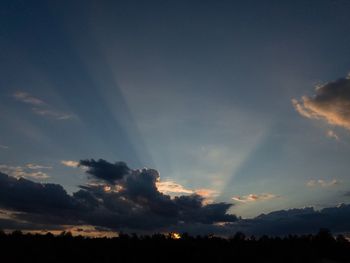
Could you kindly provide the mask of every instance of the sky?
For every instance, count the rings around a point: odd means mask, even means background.
[[[251,233],[260,233],[264,227],[255,222],[270,214],[267,225],[278,215],[310,213],[314,219],[297,229],[280,226],[274,233],[306,231],[316,222],[329,221],[334,211],[342,210],[342,222],[350,218],[350,181],[349,177],[350,129],[350,2],[345,0],[289,1],[195,1],[15,1],[0,2],[0,190],[0,228],[43,229],[62,229],[66,226],[94,228],[96,232],[125,229],[144,231],[174,230],[225,232],[225,227],[238,230],[249,221]],[[71,209],[80,210],[73,217],[65,216]],[[350,231],[350,225],[345,223],[339,231]],[[41,204],[43,198],[50,200]]]

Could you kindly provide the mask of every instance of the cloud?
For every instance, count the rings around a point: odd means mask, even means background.
[[[72,119],[74,116],[70,114],[60,112],[52,110],[45,109],[33,108],[32,107],[33,112],[37,114],[38,115],[49,117],[59,120],[65,120]]]
[[[107,182],[112,183],[117,180],[121,179],[132,170],[123,162],[117,162],[113,164],[110,163],[100,158],[97,162],[93,159],[90,160],[81,160],[79,164],[87,168],[87,173],[93,176],[98,179],[102,179],[106,181]]]
[[[204,198],[204,203],[211,203],[215,200],[213,199],[219,195],[219,192],[215,190],[211,189],[203,188],[199,189],[197,189],[195,190],[195,194],[199,195]]]
[[[215,190],[211,189],[208,189],[204,188],[191,190],[186,188],[180,184],[177,183],[173,181],[158,181],[157,180],[156,185],[158,191],[164,194],[167,194],[171,196],[175,196],[179,194],[195,194],[201,196],[203,199],[203,204],[209,204],[214,202],[214,198],[218,196],[219,192]]]
[[[305,184],[309,187],[329,187],[338,185],[340,182],[336,179],[335,179],[328,181],[328,182],[322,179],[315,180],[313,179],[311,180],[310,180]]]
[[[13,96],[16,100],[33,106],[31,109],[35,114],[59,120],[66,120],[74,118],[74,115],[66,113],[61,112],[54,109],[52,109],[52,106],[40,99],[31,95],[28,93],[22,91],[18,91],[13,94]]]
[[[95,227],[88,225],[82,225],[78,226],[66,226],[64,230],[64,231],[69,232],[74,236],[81,236],[93,238],[102,238],[106,237],[110,238],[119,236],[118,235],[118,233],[110,231],[109,229],[105,229],[101,227]],[[50,230],[50,234],[51,233],[55,235],[60,235],[62,232],[62,230],[58,230],[54,231]],[[43,234],[42,230],[38,231],[31,231],[29,232],[34,234],[36,233]],[[47,233],[49,231],[45,231],[44,234],[45,232]]]
[[[62,164],[68,167],[78,168],[77,167],[79,166],[79,162],[70,160],[62,160],[61,163]]]
[[[187,194],[193,194],[194,192],[193,190],[187,189],[181,185],[173,181],[160,181],[155,183],[158,191],[164,194],[180,194],[178,193]]]
[[[58,212],[62,209],[73,209],[77,207],[75,200],[67,194],[63,187],[57,184],[42,184],[33,182],[23,178],[15,178],[2,173],[0,173],[0,203],[3,208],[23,212],[38,213],[42,214],[51,213],[54,211]]]
[[[24,103],[26,103],[32,105],[45,105],[45,104],[42,100],[35,97],[25,92],[19,91],[18,91],[13,94],[13,95],[15,99]]]
[[[174,195],[179,194],[196,194],[206,199],[207,200],[211,200],[215,197],[219,195],[219,192],[215,190],[206,188],[194,189],[194,190],[186,188],[180,184],[177,183],[173,181],[169,180],[170,181],[158,181],[156,182],[156,186],[158,191],[164,194]]]
[[[346,232],[350,231],[350,205],[341,204],[337,207],[324,208],[324,209],[318,211],[311,207],[308,207],[300,209],[295,209],[275,211],[268,214],[263,214],[255,218],[241,221],[239,225],[240,229],[245,228],[247,233],[254,233],[257,235],[265,234],[274,235],[286,235],[291,233],[296,234],[303,234],[316,233],[321,228],[325,228],[330,229],[333,233]]]
[[[153,231],[161,232],[172,226],[187,224],[213,224],[217,222],[233,222],[237,220],[236,215],[226,214],[232,204],[220,203],[205,204],[203,197],[197,194],[182,195],[173,197],[162,193],[157,189],[156,183],[160,181],[159,172],[153,169],[131,169],[123,162],[110,163],[101,159],[96,161],[92,159],[79,161],[86,169],[86,173],[90,174],[90,179],[86,185],[81,185],[79,190],[70,195],[65,191],[61,185],[36,183],[23,178],[19,179],[0,173],[0,208],[15,211],[13,219],[39,224],[58,225],[88,225],[116,230]]]
[[[24,177],[25,178],[31,178],[39,180],[45,179],[49,178],[48,174],[44,172],[40,171],[36,171],[36,170],[41,169],[51,169],[51,167],[38,165],[34,164],[28,164],[24,167],[20,166],[12,166],[1,164],[0,167],[0,172],[2,172],[12,176],[16,178]]]
[[[261,194],[251,194],[243,196],[236,196],[232,197],[233,200],[244,203],[249,202],[253,202],[272,199],[279,197],[278,196],[270,193],[263,193]]]
[[[292,102],[297,112],[303,116],[310,119],[320,119],[325,120],[328,124],[345,128],[345,129],[350,130],[350,78],[348,77],[331,82],[325,84],[321,86],[316,87],[315,93],[312,97],[306,96],[302,96],[301,100],[292,99]]]
[[[328,136],[326,137],[332,138],[336,140],[339,140],[339,136],[332,130],[328,130],[326,134]]]
[[[290,234],[308,234],[317,233],[322,228],[326,228],[335,233],[348,233],[350,229],[350,205],[342,204],[340,206],[325,208],[321,210],[316,210],[312,207],[300,208],[285,210],[274,211],[267,214],[262,214],[254,218],[248,219],[241,219],[234,222],[227,223],[207,224],[203,224],[199,223],[195,224],[189,224],[177,225],[170,228],[170,231],[179,232],[187,232],[193,235],[213,233],[218,235],[227,236],[231,236],[237,232],[242,232],[248,235],[260,236],[264,235],[279,236],[286,236]]]
[[[119,176],[113,176],[113,185],[109,176],[107,181],[100,176],[104,169],[109,172],[119,166],[119,162],[113,164],[103,160],[99,161],[89,160],[90,167],[99,167],[97,171],[90,171],[95,179],[80,187],[80,189],[72,194],[68,194],[60,184],[36,183],[24,178],[16,178],[0,173],[0,211],[7,211],[4,217],[0,218],[0,228],[7,229],[37,230],[48,229],[72,229],[76,232],[91,232],[94,236],[100,228],[105,235],[109,231],[118,231],[143,233],[166,232],[187,232],[193,235],[211,233],[220,235],[229,236],[238,231],[251,235],[281,235],[315,233],[321,228],[327,228],[334,232],[345,232],[350,230],[350,205],[341,205],[337,207],[325,208],[318,211],[311,207],[299,209],[282,210],[260,215],[251,219],[239,219],[234,215],[226,213],[232,204],[222,203],[203,204],[204,198],[197,194],[180,195],[173,198],[160,192],[155,183],[160,181],[159,173],[153,169],[128,169],[128,173],[122,173],[117,169]],[[236,199],[254,201],[277,197],[271,194],[264,194],[256,195],[250,194]]]
[[[9,147],[5,145],[0,145],[0,149],[9,149]]]
[[[52,167],[50,166],[45,166],[32,163],[29,163],[24,166],[26,167],[33,170],[42,169],[52,169]]]

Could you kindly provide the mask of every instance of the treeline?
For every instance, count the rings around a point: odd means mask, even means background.
[[[44,235],[34,234],[27,234],[17,231],[7,234],[0,232],[0,245],[1,251],[0,262],[134,262],[325,262],[350,262],[350,243],[341,235],[335,237],[328,231],[324,229],[315,235],[305,235],[301,236],[291,235],[282,238],[264,236],[257,238],[253,236],[247,237],[242,233],[237,233],[230,238],[223,238],[212,236],[191,236],[187,234],[182,234],[180,239],[175,238],[179,236],[158,234],[147,236],[121,234],[117,237],[111,238],[90,238],[79,236],[73,236],[68,231],[56,236],[49,233]]]

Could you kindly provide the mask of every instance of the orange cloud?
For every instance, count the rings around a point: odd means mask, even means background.
[[[275,198],[279,197],[278,196],[270,193],[263,193],[261,194],[251,194],[243,196],[238,196],[232,197],[233,200],[244,203],[249,202],[253,202],[258,201],[267,200]]]
[[[118,232],[112,231],[107,229],[103,230],[101,229],[97,229],[93,226],[89,225],[74,226],[66,225],[62,225],[63,229],[40,230],[22,230],[23,233],[40,234],[45,234],[50,232],[51,234],[55,235],[59,235],[63,233],[63,231],[67,233],[69,232],[74,236],[81,236],[93,238],[103,238],[105,237],[109,238],[116,237],[118,236]]]
[[[158,181],[157,183],[156,181],[156,186],[159,192],[166,194],[177,193],[192,194],[195,192],[193,191],[185,188],[181,185],[173,181]]]
[[[70,160],[62,160],[61,163],[62,164],[68,167],[72,167],[75,168],[79,166],[79,162]]]
[[[155,183],[158,190],[158,191],[164,194],[174,195],[179,194],[196,194],[202,196],[204,199],[203,203],[206,204],[211,203],[213,202],[215,197],[219,195],[219,192],[215,190],[211,189],[203,188],[193,190],[185,188],[184,186],[173,181],[159,181]]]
[[[201,188],[203,189],[199,189],[195,190],[195,193],[205,198],[208,198],[217,196],[219,193],[218,191],[211,189]]]
[[[350,78],[348,77],[346,78],[340,79],[333,82],[330,82],[324,85],[316,87],[315,91],[315,95],[311,97],[306,96],[302,96],[300,100],[292,99],[292,103],[295,109],[298,113],[304,117],[311,119],[316,119],[325,120],[328,124],[342,127],[346,129],[350,130]]]

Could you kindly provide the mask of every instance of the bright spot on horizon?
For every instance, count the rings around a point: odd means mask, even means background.
[[[182,236],[178,233],[174,232],[170,234],[171,238],[174,239],[180,239],[181,237]]]

